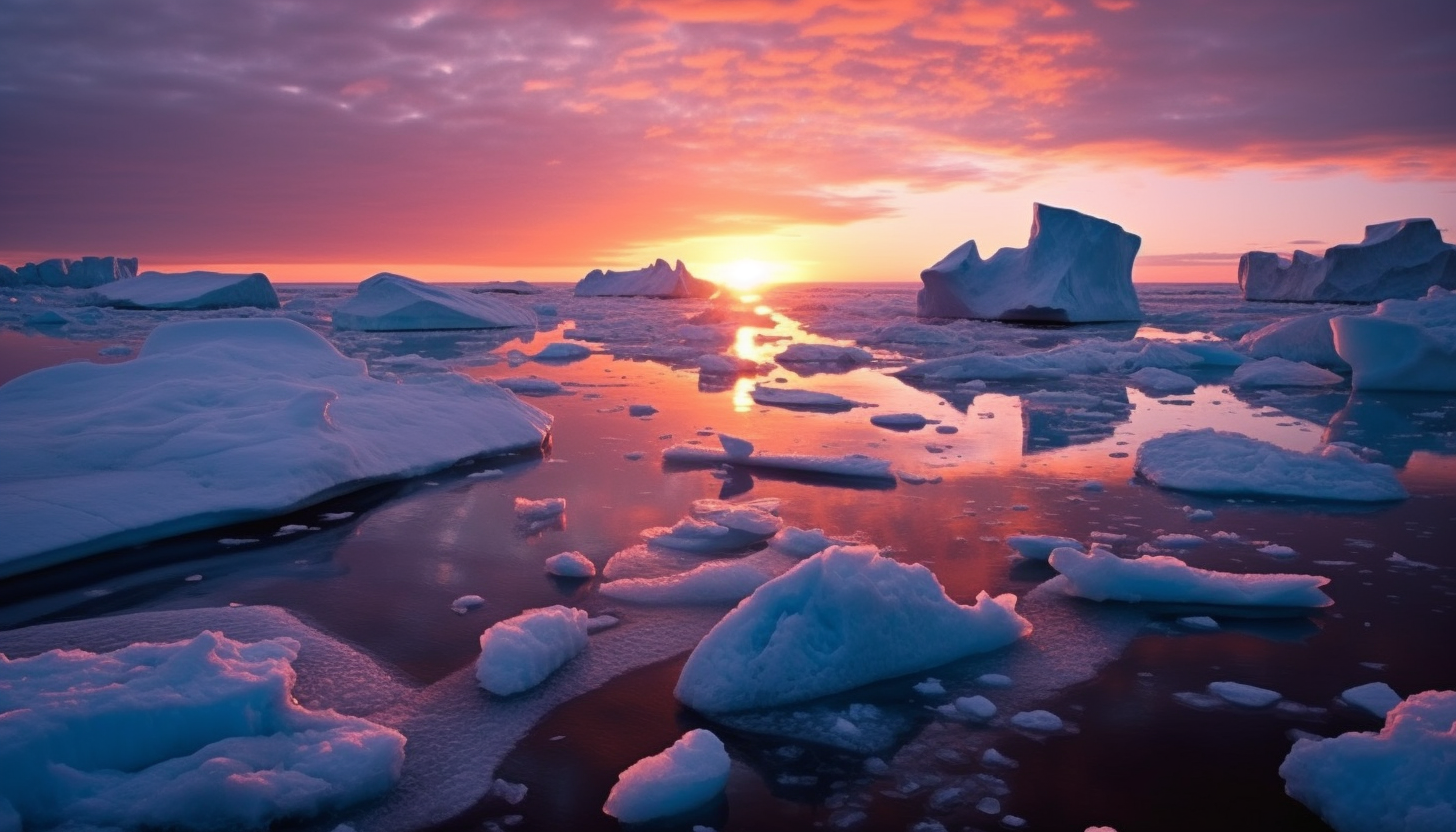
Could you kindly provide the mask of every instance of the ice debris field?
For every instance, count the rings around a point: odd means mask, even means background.
[[[2,271],[0,400],[0,829],[608,829],[647,821],[668,829],[1157,829],[1432,830],[1456,828],[1451,620],[1456,600],[1456,316],[1448,246],[1417,220],[1370,227],[1363,242],[1284,262],[1251,252],[1235,286],[1137,286],[1125,279],[1140,239],[1107,220],[1037,205],[1029,245],[983,258],[971,240],[909,284],[781,286],[746,301],[661,260],[639,271],[596,270],[575,286],[519,283],[439,286],[384,272],[354,285],[272,286],[263,274],[141,273],[125,258],[50,261]]]

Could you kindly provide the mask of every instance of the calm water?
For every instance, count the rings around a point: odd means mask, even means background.
[[[1277,770],[1296,730],[1325,735],[1378,728],[1378,720],[1333,703],[1341,689],[1379,679],[1403,694],[1456,687],[1456,548],[1456,405],[1450,397],[1352,395],[1346,385],[1321,391],[1231,392],[1225,371],[1199,371],[1196,394],[1157,398],[1109,377],[992,386],[981,394],[916,389],[885,373],[910,360],[985,348],[1034,351],[1084,337],[1182,339],[1237,335],[1273,318],[1314,310],[1242,303],[1228,287],[1143,287],[1146,326],[1042,329],[963,323],[907,335],[880,329],[898,315],[913,315],[913,286],[784,287],[728,316],[743,322],[723,348],[765,362],[790,341],[865,343],[879,359],[875,367],[830,374],[771,368],[758,381],[832,392],[879,407],[826,414],[757,406],[746,395],[754,380],[706,385],[678,359],[718,347],[683,345],[670,327],[705,310],[704,302],[579,302],[558,288],[523,300],[548,314],[540,332],[336,336],[342,350],[369,359],[376,374],[463,371],[482,378],[535,375],[563,382],[570,394],[531,400],[556,417],[548,453],[485,462],[345,497],[298,514],[113,553],[0,584],[0,628],[145,610],[238,604],[275,604],[375,657],[414,686],[434,685],[474,663],[482,629],[531,607],[564,602],[633,622],[674,616],[598,597],[594,582],[561,581],[541,574],[544,557],[574,548],[601,565],[648,527],[676,523],[693,499],[781,497],[786,524],[867,540],[933,570],[953,599],[968,603],[979,590],[1017,593],[1037,631],[1023,644],[804,709],[874,705],[884,738],[872,749],[833,748],[812,731],[714,724],[677,706],[671,694],[685,652],[637,667],[547,713],[503,760],[496,775],[529,787],[519,806],[489,797],[438,828],[617,829],[599,809],[618,772],[694,727],[713,727],[735,759],[726,800],[668,829],[703,823],[725,830],[832,828],[906,829],[929,817],[949,828],[1000,829],[1008,812],[1035,829],[1326,829],[1321,821],[1284,794]],[[1172,623],[1189,609],[1145,609],[1035,596],[1051,569],[1012,558],[1002,539],[1012,534],[1126,533],[1123,554],[1167,531],[1208,536],[1218,529],[1295,548],[1293,558],[1270,558],[1246,543],[1215,541],[1176,554],[1194,565],[1243,572],[1307,572],[1328,575],[1334,606],[1305,618],[1223,618],[1219,632],[1195,634]],[[1133,455],[1142,441],[1187,426],[1235,430],[1302,450],[1337,439],[1376,449],[1413,494],[1404,502],[1373,507],[1216,500],[1164,491],[1133,478]],[[751,439],[765,453],[876,454],[936,483],[871,487],[830,479],[664,467],[660,449],[685,440],[716,446],[715,430]],[[136,345],[164,315],[110,313],[47,335],[0,318],[0,368],[10,377],[27,369]],[[947,720],[931,708],[968,693],[985,693],[1010,713],[1040,707],[1061,715],[1070,730],[1047,737]],[[1268,687],[1306,708],[1196,710],[1173,697],[1223,679]],[[512,350],[533,353],[568,334],[590,338],[603,353],[567,365],[512,361]],[[530,532],[514,522],[513,498],[566,497],[568,510],[560,526]],[[283,287],[293,315],[333,335],[320,316],[348,288]],[[1092,392],[1103,402],[1095,413],[1024,406],[1020,395],[1041,389]],[[872,412],[920,412],[956,433],[883,431],[868,424]],[[458,617],[448,604],[464,593],[485,596],[484,608]],[[1013,676],[1012,688],[988,692],[974,678],[992,670]],[[911,686],[931,675],[944,681],[949,697],[922,697]],[[1019,763],[1015,769],[982,764],[980,753],[993,747]],[[686,633],[716,614],[682,614]],[[288,522],[319,530],[274,538]],[[1189,521],[1184,507],[1213,511],[1213,520]],[[655,415],[630,417],[632,404],[653,404]],[[487,467],[506,471],[499,479],[470,478]],[[984,796],[1000,802],[994,815],[976,808]],[[355,512],[347,520],[319,521],[323,512]],[[220,538],[258,539],[254,545],[220,546]],[[1388,559],[1395,553],[1429,566],[1405,566]]]

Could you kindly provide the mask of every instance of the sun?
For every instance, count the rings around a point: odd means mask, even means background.
[[[731,290],[740,293],[755,291],[771,281],[774,272],[770,264],[754,259],[741,259],[726,264],[721,268],[722,284]]]

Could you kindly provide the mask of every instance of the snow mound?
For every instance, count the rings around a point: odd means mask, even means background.
[[[60,649],[29,658],[0,660],[0,771],[0,803],[7,801],[27,828],[58,824],[215,830],[268,828],[274,821],[306,819],[382,795],[398,780],[404,758],[404,735],[366,720],[329,711],[310,711],[296,704],[293,697],[299,642],[288,637],[243,644],[209,630],[188,641],[164,644],[138,643],[105,654]]]
[[[722,742],[710,730],[696,729],[686,733],[665,751],[638,761],[620,774],[602,810],[626,825],[679,814],[706,803],[725,788],[730,770],[730,759]]]
[[[444,373],[404,385],[370,378],[363,362],[345,357],[313,330],[287,319],[179,321],[158,326],[132,361],[108,365],[70,363],[33,372],[0,386],[0,527],[7,531],[0,576],[191,531],[284,513],[373,482],[421,475],[473,457],[539,447],[551,423],[550,417],[495,386]]]
[[[1123,559],[1105,549],[1097,548],[1084,552],[1069,548],[1059,548],[1050,555],[1049,562],[1061,575],[1043,585],[1067,594],[1097,601],[1115,600],[1133,603],[1149,602],[1289,607],[1323,607],[1334,603],[1319,589],[1330,580],[1322,576],[1282,574],[1240,574],[1212,571],[1190,567],[1182,560],[1168,556],[1145,556],[1135,559]]]
[[[1045,561],[1054,549],[1065,547],[1081,550],[1085,548],[1081,542],[1071,538],[1049,535],[1013,535],[1006,538],[1006,542],[1016,553],[1025,558],[1033,560]]]
[[[579,551],[565,551],[547,558],[544,564],[547,573],[558,577],[575,578],[590,578],[596,574],[596,568],[594,563]]]
[[[984,261],[972,239],[920,274],[924,285],[916,299],[920,316],[1018,321],[1087,322],[1141,320],[1141,313],[1130,274],[1141,240],[1118,225],[1071,210],[1034,203],[1032,228],[1027,248],[1003,248]]]
[[[1001,647],[1031,632],[1031,624],[1015,613],[1016,597],[1009,594],[993,598],[982,591],[973,607],[962,606],[949,599],[931,571],[920,565],[906,565],[882,556],[871,546],[836,546],[808,558],[783,575],[763,585],[724,618],[702,640],[686,661],[674,693],[687,706],[708,712],[744,710],[808,700],[880,680],[928,669],[961,657]]]
[[[385,272],[374,275],[359,284],[357,294],[336,308],[332,318],[334,328],[339,330],[384,331],[479,329],[524,326],[535,327],[537,320],[534,312],[497,297],[472,293],[466,290],[426,283],[415,279]]]
[[[498,695],[510,695],[535,687],[557,669],[586,648],[588,614],[583,610],[556,605],[551,607],[528,610],[512,618],[498,622],[484,631],[480,637],[481,653],[476,665],[476,678],[482,688]]]
[[[1445,244],[1434,222],[1429,219],[1407,219],[1367,226],[1362,243],[1338,245],[1327,249],[1323,257],[1296,250],[1290,260],[1268,252],[1249,252],[1240,258],[1238,278],[1246,300],[1296,301],[1374,302],[1394,298],[1414,299],[1424,294],[1431,285],[1456,290],[1456,246]]]
[[[751,392],[752,399],[757,404],[800,409],[834,411],[847,410],[863,404],[831,393],[807,390],[769,386],[758,384]]]
[[[574,294],[579,297],[612,296],[635,296],[665,298],[711,298],[718,292],[717,284],[692,276],[680,260],[671,268],[665,260],[658,259],[655,263],[642,269],[627,271],[593,270],[575,285]]]
[[[1385,725],[1378,733],[1352,732],[1328,739],[1299,739],[1278,769],[1288,794],[1303,803],[1340,832],[1365,832],[1369,830],[1403,830],[1410,832],[1434,832],[1456,828],[1456,778],[1451,761],[1456,754],[1456,691],[1428,691],[1413,695],[1387,713]]]
[[[204,271],[169,273],[148,271],[132,279],[104,284],[95,290],[95,296],[104,304],[122,308],[164,310],[194,310],[248,307],[276,309],[281,305],[271,283],[263,273],[233,274]]]
[[[131,279],[135,276],[138,264],[137,258],[85,256],[79,259],[55,258],[36,263],[28,263],[12,270],[6,267],[0,267],[0,286],[36,285],[54,287],[92,288],[119,280]]]
[[[680,444],[663,450],[664,462],[684,464],[707,464],[730,463],[737,465],[848,477],[894,481],[889,461],[864,455],[852,454],[838,457],[791,454],[771,454],[755,453],[746,457],[730,455],[726,452],[696,445]]]
[[[1204,429],[1174,432],[1145,442],[1137,451],[1136,472],[1161,487],[1190,492],[1226,495],[1303,498],[1335,501],[1378,502],[1403,499],[1408,495],[1389,466],[1364,461],[1347,449],[1333,444],[1316,453],[1299,453],[1236,433]]]
[[[827,363],[847,365],[851,366],[868,364],[873,361],[873,355],[868,351],[861,348],[822,344],[794,343],[775,356],[775,361],[781,364],[790,365],[797,363]]]
[[[1456,293],[1433,288],[1419,301],[1391,300],[1381,303],[1371,315],[1335,317],[1331,322],[1336,351],[1353,369],[1352,386],[1357,390],[1390,390],[1456,392]]]
[[[1317,387],[1338,384],[1343,380],[1341,376],[1329,370],[1300,361],[1292,361],[1279,357],[1272,357],[1264,359],[1252,361],[1237,368],[1230,381],[1232,387]]]
[[[1239,341],[1239,346],[1255,359],[1278,357],[1292,361],[1303,362],[1326,368],[1343,369],[1349,366],[1336,352],[1330,319],[1346,312],[1322,312],[1278,321],[1246,334]]]

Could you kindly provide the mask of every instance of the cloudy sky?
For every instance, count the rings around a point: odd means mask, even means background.
[[[711,276],[735,261],[758,260],[783,278],[908,280],[968,237],[989,248],[1025,244],[1034,200],[1111,218],[1144,238],[1138,279],[1231,279],[1239,251],[1313,249],[1360,238],[1364,224],[1417,215],[1456,228],[1456,2],[1444,0],[1054,0],[1019,2],[819,0],[215,0],[0,0],[0,263],[97,253],[141,256],[144,267],[247,266],[283,280],[360,279],[384,267],[431,279],[575,279],[591,267],[634,268],[660,255]]]

